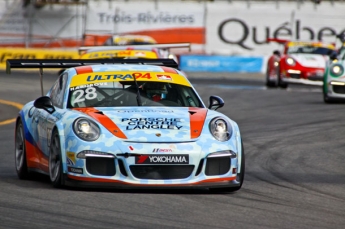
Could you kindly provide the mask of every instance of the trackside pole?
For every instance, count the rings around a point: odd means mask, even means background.
[[[39,68],[40,79],[41,89],[41,95],[44,96],[44,95],[43,92],[44,94],[43,87],[43,68]]]

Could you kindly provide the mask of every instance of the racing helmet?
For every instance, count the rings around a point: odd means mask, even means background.
[[[165,83],[155,82],[144,83],[144,89],[148,98],[152,99],[154,101],[159,101],[166,98],[168,91]]]

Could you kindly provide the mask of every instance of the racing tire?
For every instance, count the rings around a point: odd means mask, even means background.
[[[23,180],[31,178],[30,177],[30,176],[27,165],[26,151],[25,138],[23,123],[20,119],[17,123],[16,127],[15,138],[15,166],[18,177]]]
[[[245,155],[244,151],[243,142],[241,141],[242,150],[241,167],[241,172],[237,174],[236,180],[240,182],[240,185],[236,187],[232,187],[216,188],[210,188],[210,191],[214,193],[227,192],[234,192],[240,190],[242,186],[244,181],[245,171]]]
[[[61,153],[60,138],[57,130],[54,130],[52,134],[51,144],[50,144],[49,165],[49,174],[52,185],[56,188],[61,188],[64,186],[62,170],[62,158]]]
[[[269,77],[270,76],[266,75],[266,86],[270,88],[272,88],[277,87],[277,86],[276,82],[269,81]]]
[[[285,82],[283,82],[280,76],[280,69],[277,70],[278,74],[277,72],[278,76],[277,74],[278,84],[278,85],[280,88],[284,88],[284,89],[288,87],[288,84]]]
[[[266,86],[270,88],[277,87],[278,85],[277,80],[274,82],[270,81],[269,78],[268,70],[267,69],[266,76]]]
[[[329,103],[328,104],[333,102],[327,95],[324,91],[323,93],[323,99],[325,103]]]
[[[330,104],[336,102],[328,96],[326,90],[325,91],[325,86],[323,86],[323,97],[324,103]]]

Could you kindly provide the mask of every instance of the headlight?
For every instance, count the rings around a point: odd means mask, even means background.
[[[88,141],[94,141],[98,139],[100,135],[100,130],[98,126],[92,121],[88,119],[84,118],[80,118],[76,120],[75,121],[73,125],[73,129],[76,135],[83,140]]]
[[[212,119],[209,125],[211,134],[219,141],[226,141],[230,139],[232,133],[232,129],[230,124],[229,124],[223,119],[219,117]]]
[[[171,54],[169,54],[168,57],[170,59],[175,59],[175,55]]]
[[[275,61],[274,64],[275,67],[278,67],[279,66],[279,62],[277,61]]]
[[[115,156],[109,153],[102,152],[98,151],[88,150],[84,150],[82,151],[77,154],[77,158],[85,159],[87,157],[96,157],[111,158],[115,158]]]
[[[294,66],[296,63],[294,59],[290,57],[289,56],[286,60],[286,63],[291,66]]]
[[[344,71],[344,67],[343,66],[339,64],[336,64],[332,66],[331,65],[330,72],[333,77],[338,77],[342,75],[343,75]]]

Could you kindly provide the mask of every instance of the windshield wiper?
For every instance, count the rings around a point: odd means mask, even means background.
[[[138,87],[137,81],[135,76],[133,76],[137,91],[137,95],[136,98],[138,106],[142,106],[142,104],[141,99],[139,85]]]

